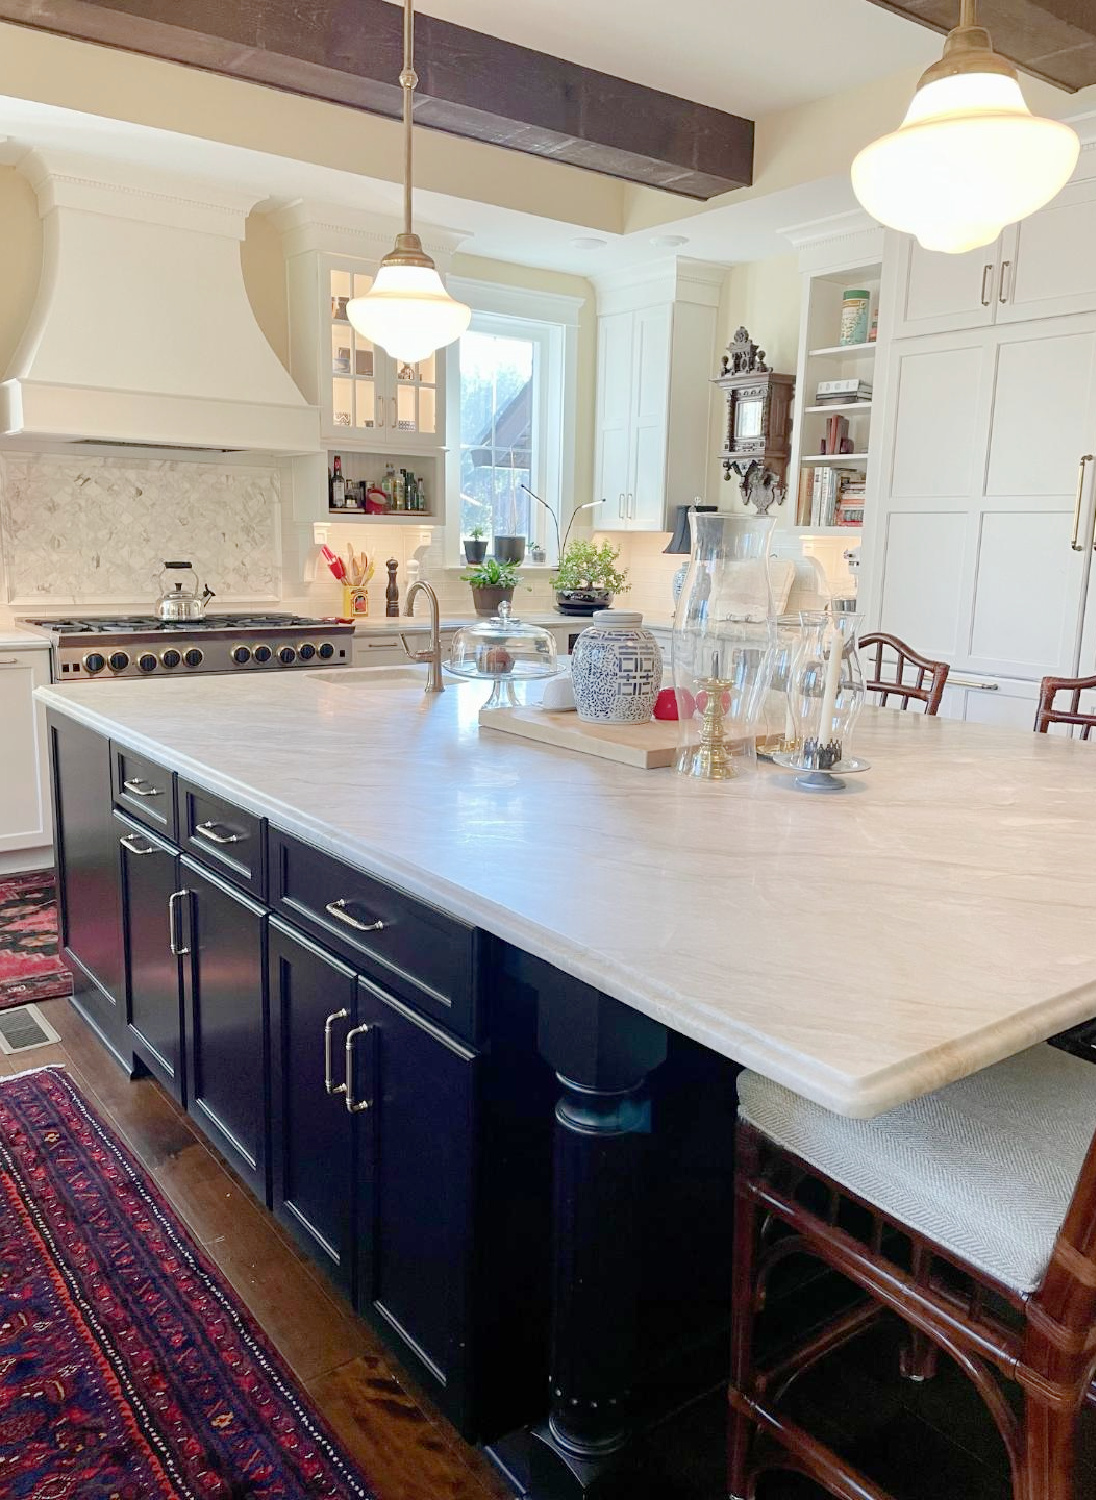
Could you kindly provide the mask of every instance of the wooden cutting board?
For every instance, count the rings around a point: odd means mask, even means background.
[[[650,721],[644,724],[589,723],[582,721],[574,710],[546,710],[538,706],[521,706],[514,708],[483,708],[479,713],[480,727],[649,770],[671,767],[679,746],[677,721]]]

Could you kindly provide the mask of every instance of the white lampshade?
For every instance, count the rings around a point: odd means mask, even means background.
[[[369,292],[348,302],[347,317],[358,332],[398,360],[414,363],[456,340],[468,328],[472,309],[450,297],[437,270],[432,265],[382,264]]]
[[[932,79],[918,88],[900,129],[877,140],[859,153],[852,166],[852,184],[858,200],[873,217],[892,228],[912,233],[926,249],[960,254],[994,242],[1006,224],[1022,220],[1050,201],[1066,183],[1075,168],[1081,146],[1076,132],[1063,123],[1031,115],[1016,79],[1004,73],[970,71]]]

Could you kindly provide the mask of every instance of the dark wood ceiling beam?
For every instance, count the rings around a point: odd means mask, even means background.
[[[978,21],[992,33],[995,49],[1027,71],[1073,93],[1096,82],[1096,4],[1091,0],[979,0]],[[871,0],[876,5],[945,34],[958,23],[959,0]]]
[[[561,162],[700,200],[752,183],[754,122],[422,14],[416,23],[417,122],[448,133]],[[401,18],[399,6],[385,0],[95,0],[0,0],[0,18],[395,118],[400,113]]]

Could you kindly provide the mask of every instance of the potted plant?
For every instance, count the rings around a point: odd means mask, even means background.
[[[524,560],[526,549],[526,536],[517,533],[518,513],[516,491],[514,483],[514,471],[511,466],[511,488],[508,519],[511,530],[507,533],[495,533],[493,541],[494,555],[501,565],[507,563],[518,565]],[[513,456],[511,452],[511,464],[513,464]]]
[[[469,538],[464,541],[465,560],[471,565],[481,564],[486,554],[488,542],[484,539],[485,534],[484,527],[480,525],[475,525],[471,529]]]
[[[615,566],[621,552],[608,541],[598,543],[588,540],[576,540],[568,544],[554,580],[557,608],[562,615],[588,618],[598,611],[609,607],[615,596],[630,589],[626,571]]]
[[[501,563],[495,558],[488,558],[460,577],[471,585],[475,610],[477,615],[490,617],[497,614],[500,603],[512,601],[515,589],[523,581],[515,564]]]

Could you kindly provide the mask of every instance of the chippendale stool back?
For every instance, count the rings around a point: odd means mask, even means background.
[[[896,636],[880,632],[861,636],[860,647],[865,656],[866,686],[868,693],[879,693],[879,706],[888,706],[891,698],[897,699],[900,709],[908,709],[911,700],[923,703],[926,716],[935,716],[938,712],[950,669],[948,663],[923,656]]]
[[[1096,713],[1081,710],[1080,701],[1083,692],[1096,690],[1096,676],[1082,678],[1066,678],[1046,677],[1042,679],[1039,703],[1034,727],[1036,733],[1047,733],[1051,724],[1078,726],[1081,730],[1080,739],[1088,740],[1096,724]],[[1056,700],[1060,693],[1069,693],[1068,705],[1058,705]]]
[[[1014,1500],[1088,1500],[1074,1484],[1077,1429],[1082,1408],[1096,1397],[1096,1067],[1043,1045],[871,1121],[846,1120],[754,1074],[742,1074],[736,1149],[736,1212],[728,1487],[732,1500],[755,1500],[759,1478],[773,1469],[801,1473],[841,1500],[895,1499],[781,1409],[782,1397],[795,1378],[890,1311],[908,1328],[900,1368],[908,1378],[931,1379],[941,1349],[958,1365],[988,1409],[1009,1457]],[[819,1259],[868,1295],[788,1352],[766,1362],[756,1354],[756,1324],[764,1309],[766,1282],[776,1262],[798,1252]],[[849,1204],[858,1205],[870,1231],[852,1233]],[[1019,1388],[1019,1416],[1006,1394],[1009,1382]]]

